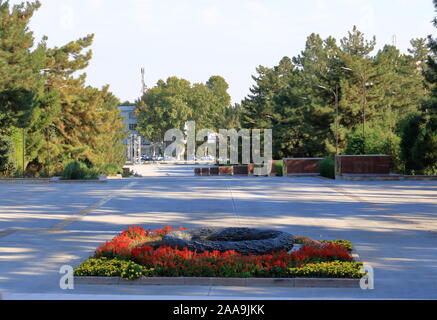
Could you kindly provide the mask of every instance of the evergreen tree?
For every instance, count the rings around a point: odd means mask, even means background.
[[[308,37],[305,50],[297,57],[293,59],[299,71],[299,78],[300,84],[304,89],[301,94],[303,101],[303,123],[300,129],[306,138],[302,142],[303,152],[298,153],[302,156],[320,156],[326,154],[327,149],[329,153],[335,153],[335,146],[337,130],[337,120],[340,131],[341,122],[341,118],[337,119],[336,110],[336,99],[340,97],[340,82],[341,78],[339,54],[339,49],[334,38],[330,37],[323,41],[319,35],[313,34]],[[294,84],[299,86],[299,82]]]
[[[40,6],[40,2],[28,2],[10,7],[9,2],[1,0],[0,3],[0,131],[4,133],[10,133],[11,127],[26,128],[31,120],[32,114],[38,103],[37,98],[38,92],[43,85],[44,79],[40,72],[44,64],[44,57],[41,45],[33,50],[34,42],[33,33],[28,29],[29,20]]]
[[[437,174],[437,40],[430,36],[428,38],[428,44],[430,51],[427,61],[427,65],[422,69],[427,81],[429,89],[431,93],[428,99],[422,105],[421,112],[417,115],[413,116],[405,123],[403,132],[402,143],[402,152],[403,158],[406,164],[406,170],[408,173],[425,174]],[[437,29],[437,18],[435,18],[433,24]],[[437,0],[434,0],[434,5],[437,12]]]
[[[257,69],[258,75],[252,77],[256,84],[250,90],[251,94],[241,102],[241,122],[243,128],[250,129],[273,129],[273,145],[274,157],[280,156],[281,152],[281,146],[279,145],[283,139],[280,137],[285,133],[279,129],[287,125],[283,120],[282,113],[286,106],[280,104],[285,102],[283,101],[278,104],[277,99],[279,95],[289,84],[289,80],[293,75],[293,71],[294,67],[290,58],[284,57],[276,67],[272,68],[268,68],[260,65]]]

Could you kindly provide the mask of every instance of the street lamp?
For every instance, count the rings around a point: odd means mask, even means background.
[[[338,151],[339,147],[339,87],[340,86],[336,85],[335,90],[326,87],[321,85],[318,85],[318,88],[325,90],[329,92],[333,93],[334,97],[335,97],[336,115],[336,119],[335,123],[336,129],[336,155],[340,154],[339,153]]]

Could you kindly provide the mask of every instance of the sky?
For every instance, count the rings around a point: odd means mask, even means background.
[[[234,103],[239,102],[248,94],[253,82],[251,77],[259,65],[274,67],[283,56],[296,56],[303,50],[306,38],[312,33],[318,33],[324,38],[332,35],[339,41],[355,24],[369,38],[376,36],[379,48],[394,41],[403,52],[407,51],[411,39],[437,33],[430,22],[435,14],[432,0],[230,0],[40,0],[42,6],[36,13],[30,24],[37,42],[46,34],[49,46],[60,46],[91,33],[96,34],[92,48],[94,55],[90,65],[86,70],[89,85],[100,87],[107,84],[121,101],[138,99],[141,91],[141,67],[146,68],[146,85],[152,88],[159,79],[166,79],[171,76],[183,77],[193,83],[206,82],[211,75],[222,75],[230,85],[229,92]],[[22,2],[14,0],[10,3]]]

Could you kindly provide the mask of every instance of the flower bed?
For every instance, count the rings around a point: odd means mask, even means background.
[[[145,230],[141,227],[130,227],[119,235],[98,248],[94,256],[80,265],[75,271],[75,276],[84,276],[120,277],[127,279],[136,279],[142,277],[205,277],[238,278],[343,278],[359,279],[364,275],[361,271],[362,263],[354,262],[351,254],[352,244],[346,240],[326,241],[316,241],[306,238],[295,238],[295,242],[301,245],[300,249],[290,253],[283,251],[265,255],[243,255],[233,251],[221,252],[217,251],[200,253],[190,251],[186,248],[182,250],[170,247],[163,246],[161,242],[163,236],[174,230],[170,227],[153,231]]]

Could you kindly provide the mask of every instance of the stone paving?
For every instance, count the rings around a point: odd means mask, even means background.
[[[143,172],[143,178],[110,181],[104,184],[0,185],[0,291],[5,299],[45,297],[79,297],[114,298],[127,297],[147,299],[177,297],[181,299],[219,298],[328,299],[405,299],[437,299],[437,181],[338,182],[319,178],[194,177],[192,166],[148,166]],[[309,289],[216,287],[158,286],[142,287],[77,285],[75,290],[66,292],[59,289],[59,270],[62,265],[76,266],[91,254],[96,247],[130,225],[142,225],[149,229],[172,225],[176,227],[239,227],[270,228],[317,239],[347,239],[353,241],[362,259],[375,268],[375,290],[367,291],[356,289]]]

